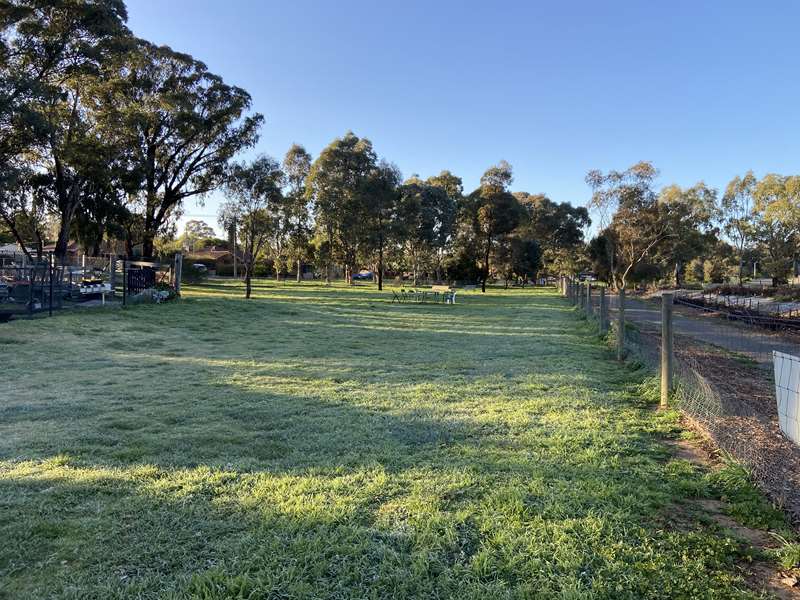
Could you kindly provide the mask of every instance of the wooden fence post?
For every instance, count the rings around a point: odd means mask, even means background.
[[[175,258],[174,279],[173,286],[177,295],[180,295],[181,289],[182,267],[182,252],[175,253]]]
[[[662,301],[662,323],[661,358],[661,376],[660,407],[667,408],[669,401],[669,397],[673,388],[673,368],[674,364],[673,345],[673,322],[672,318],[674,297],[674,293],[663,293],[661,297]]]
[[[600,294],[599,301],[599,331],[601,336],[605,335],[607,331],[608,315],[607,313],[608,309],[606,295],[606,288],[602,285],[599,290]]]
[[[617,358],[619,362],[623,361],[625,352],[624,346],[625,330],[625,318],[624,314],[625,308],[625,289],[620,287],[619,291],[618,304],[619,302],[618,311],[617,349]]]
[[[586,316],[590,318],[593,314],[592,291],[592,286],[591,282],[587,282],[586,287]]]

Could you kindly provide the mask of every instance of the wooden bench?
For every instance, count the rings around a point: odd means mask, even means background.
[[[438,294],[442,294],[443,302],[450,304],[455,304],[456,295],[456,291],[445,285],[435,285],[431,287],[431,291],[438,295]]]

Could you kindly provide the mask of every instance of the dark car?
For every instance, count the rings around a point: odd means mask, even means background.
[[[372,280],[373,278],[373,273],[370,271],[362,271],[358,273],[353,275],[352,278],[354,280]]]

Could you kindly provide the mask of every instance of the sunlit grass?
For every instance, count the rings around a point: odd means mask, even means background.
[[[257,281],[254,300],[245,303],[238,283],[214,282],[188,288],[181,303],[59,315],[52,319],[12,322],[0,330],[4,359],[0,413],[0,597],[23,598],[533,598],[753,597],[735,564],[747,553],[741,544],[711,525],[678,526],[669,518],[676,506],[691,507],[692,496],[715,493],[695,467],[671,457],[659,439],[679,434],[675,414],[658,412],[637,393],[635,375],[616,365],[553,291],[515,290],[460,294],[456,306],[391,303],[391,293],[372,288]]]

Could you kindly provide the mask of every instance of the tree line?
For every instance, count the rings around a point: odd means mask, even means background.
[[[44,245],[53,240],[57,259],[64,260],[70,240],[77,240],[89,254],[97,255],[108,241],[120,241],[131,256],[138,247],[142,256],[152,256],[169,245],[186,201],[220,189],[226,196],[218,220],[239,241],[247,287],[258,263],[268,257],[282,271],[313,263],[329,281],[336,266],[349,282],[358,268],[367,266],[375,272],[379,289],[385,273],[408,274],[415,285],[420,277],[481,282],[484,290],[489,278],[526,281],[542,272],[562,272],[574,264],[583,247],[583,229],[590,223],[587,209],[512,190],[512,169],[505,161],[486,170],[477,189],[465,194],[461,179],[447,170],[424,179],[416,175],[404,179],[396,166],[378,156],[370,140],[349,133],[333,141],[314,159],[300,144],[291,147],[281,162],[265,155],[247,163],[235,160],[237,155],[257,143],[264,118],[251,110],[252,101],[247,91],[229,84],[192,56],[139,39],[126,27],[127,13],[123,0],[1,0],[0,13],[0,237],[18,242],[24,252],[41,256]]]
[[[486,170],[477,189],[465,195],[461,178],[446,170],[424,179],[415,174],[404,180],[397,166],[379,158],[370,141],[350,132],[327,145],[315,160],[303,146],[293,144],[281,163],[264,155],[249,163],[233,163],[223,186],[227,200],[220,208],[219,223],[239,239],[247,291],[259,260],[269,256],[278,273],[294,268],[299,282],[303,263],[316,265],[329,283],[334,265],[338,265],[349,283],[359,266],[372,269],[379,290],[383,288],[384,273],[407,274],[415,287],[422,276],[435,279],[480,282],[483,291],[491,278],[525,283],[545,270],[556,272],[564,268],[583,247],[583,228],[589,224],[588,210],[565,203],[556,203],[545,196],[509,191],[514,178],[510,164],[502,161]]]
[[[734,281],[741,285],[752,274],[771,278],[773,285],[785,284],[794,274],[800,240],[800,177],[768,174],[759,179],[750,171],[731,180],[722,193],[701,182],[686,188],[671,184],[657,191],[654,186],[659,172],[650,162],[640,162],[623,171],[591,171],[585,179],[593,191],[590,205],[600,216],[600,231],[587,245],[582,268],[593,271],[602,279],[619,288],[632,283],[658,283],[681,286],[687,283],[719,283]]]

